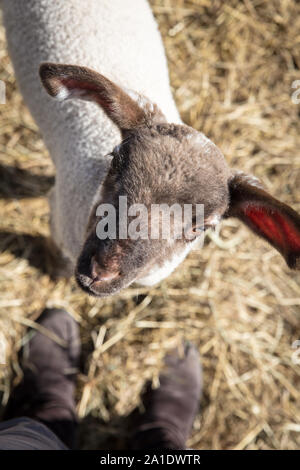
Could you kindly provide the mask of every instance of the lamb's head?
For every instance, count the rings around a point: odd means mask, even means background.
[[[113,150],[110,169],[96,197],[90,218],[87,239],[77,265],[77,279],[81,285],[102,294],[117,290],[136,280],[145,284],[153,284],[169,274],[176,264],[176,260],[185,253],[196,237],[202,234],[204,229],[220,220],[227,207],[228,201],[228,171],[224,160],[212,143],[208,144],[213,154],[205,153],[201,134],[197,141],[197,133],[188,127],[161,123],[139,128],[127,134],[122,143]],[[201,217],[201,207],[205,204],[205,221]],[[198,184],[202,179],[201,190]]]
[[[249,226],[255,233],[269,241],[285,258],[290,267],[299,267],[300,247],[300,218],[297,213],[268,194],[254,177],[231,171],[217,147],[201,133],[185,125],[169,124],[157,106],[145,98],[131,92],[126,92],[100,74],[84,67],[52,64],[42,64],[40,71],[42,81],[49,94],[59,99],[77,98],[97,102],[121,131],[122,141],[111,153],[111,166],[104,182],[99,183],[99,191],[94,201],[87,230],[87,237],[76,267],[76,279],[83,289],[93,295],[104,296],[112,294],[136,281],[149,285],[167,276],[184,257],[194,242],[206,229],[219,223],[223,217],[236,216]]]

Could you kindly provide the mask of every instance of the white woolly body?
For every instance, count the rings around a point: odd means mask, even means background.
[[[26,103],[41,130],[47,147],[56,167],[56,182],[50,196],[52,236],[57,244],[74,264],[80,252],[93,200],[107,172],[110,162],[105,156],[120,142],[120,132],[95,103],[73,100],[58,102],[48,96],[41,84],[38,74],[39,64],[45,61],[86,66],[99,72],[133,93],[141,93],[159,106],[169,122],[181,122],[171,93],[165,53],[159,32],[148,3],[144,0],[25,0],[1,0],[9,49],[18,82]],[[173,269],[184,258],[185,254],[172,262]],[[67,90],[62,89],[58,98],[62,100],[66,98]],[[170,267],[163,270],[168,275]],[[162,274],[155,277],[166,277]]]

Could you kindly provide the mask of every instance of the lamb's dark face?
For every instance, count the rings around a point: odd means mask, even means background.
[[[134,93],[127,93],[105,77],[85,67],[45,63],[41,65],[40,72],[42,83],[50,95],[61,101],[66,99],[77,98],[97,103],[120,129],[123,141],[113,152],[111,167],[106,179],[99,189],[99,197],[90,216],[87,238],[77,264],[76,277],[80,286],[90,294],[101,296],[113,294],[137,280],[147,285],[157,282],[167,276],[183,259],[196,235],[208,226],[215,225],[222,217],[235,216],[248,225],[253,231],[273,245],[285,258],[289,267],[300,267],[300,218],[297,213],[268,194],[255,178],[240,173],[231,174],[221,153],[213,143],[200,133],[187,126],[168,124],[163,114],[156,105]],[[184,222],[174,219],[176,238],[160,233],[155,238],[148,232],[162,223],[159,215],[153,215],[151,208],[157,204],[166,204],[163,212],[176,203],[183,209],[186,204],[192,205],[194,216],[196,205],[202,205],[204,210],[201,228],[195,218]],[[120,197],[126,197],[128,210],[135,204],[142,204],[146,209],[146,215],[141,223],[142,234],[147,229],[148,236],[139,238],[130,236],[131,215],[125,220],[121,217],[122,237],[120,233],[119,213],[125,214],[120,204]],[[108,204],[115,209],[115,235],[104,238],[101,228],[103,204]],[[125,238],[124,228],[128,229]]]
[[[223,215],[228,205],[228,179],[230,174],[222,155],[212,142],[201,134],[187,126],[163,124],[156,124],[127,133],[122,143],[113,150],[111,168],[99,192],[99,196],[91,215],[88,236],[77,264],[76,277],[80,286],[91,294],[100,296],[113,294],[136,280],[148,284],[154,283],[168,275],[186,254],[197,236],[203,235],[202,230],[217,223]],[[113,214],[111,227],[113,238],[103,239],[101,230],[108,219],[107,212],[110,206]],[[179,219],[174,218],[169,210],[175,203],[181,211]],[[196,222],[196,210],[203,205],[204,219],[200,219],[201,227]],[[192,219],[187,213],[183,216],[187,204],[192,211]],[[167,226],[165,233],[163,223],[170,224],[170,237]],[[156,227],[160,227],[159,233],[155,232]],[[159,204],[161,211],[155,212]],[[133,209],[142,207],[137,213]],[[126,218],[119,217],[125,212]],[[106,231],[110,228],[105,224]],[[176,232],[178,238],[173,237]]]

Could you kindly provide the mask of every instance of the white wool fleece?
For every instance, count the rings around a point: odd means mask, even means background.
[[[145,95],[159,106],[169,122],[181,122],[171,94],[165,53],[157,25],[147,1],[141,0],[2,0],[1,4],[3,11],[8,45],[18,83],[27,105],[41,130],[47,147],[56,167],[56,182],[50,196],[52,236],[59,247],[75,263],[83,243],[88,219],[94,197],[107,172],[110,161],[107,155],[121,140],[119,131],[95,103],[72,100],[58,102],[49,97],[41,84],[38,73],[40,62],[54,62],[86,66],[99,72],[123,87]]]

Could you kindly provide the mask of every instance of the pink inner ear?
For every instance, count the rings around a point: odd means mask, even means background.
[[[291,221],[285,216],[273,209],[268,209],[261,206],[259,208],[252,205],[248,205],[243,210],[245,216],[251,221],[253,226],[258,228],[263,235],[279,247],[284,248],[288,248],[293,251],[300,251],[300,234]]]
[[[61,78],[60,81],[62,85],[66,87],[69,91],[75,95],[78,94],[78,97],[81,97],[91,101],[95,101],[107,111],[111,110],[111,104],[109,99],[104,99],[101,95],[100,90],[94,84],[87,81],[80,80],[72,78]]]
[[[70,90],[79,89],[90,91],[96,91],[94,85],[88,82],[85,82],[80,80],[69,78],[61,78],[60,80],[62,84],[63,85],[68,89]]]

